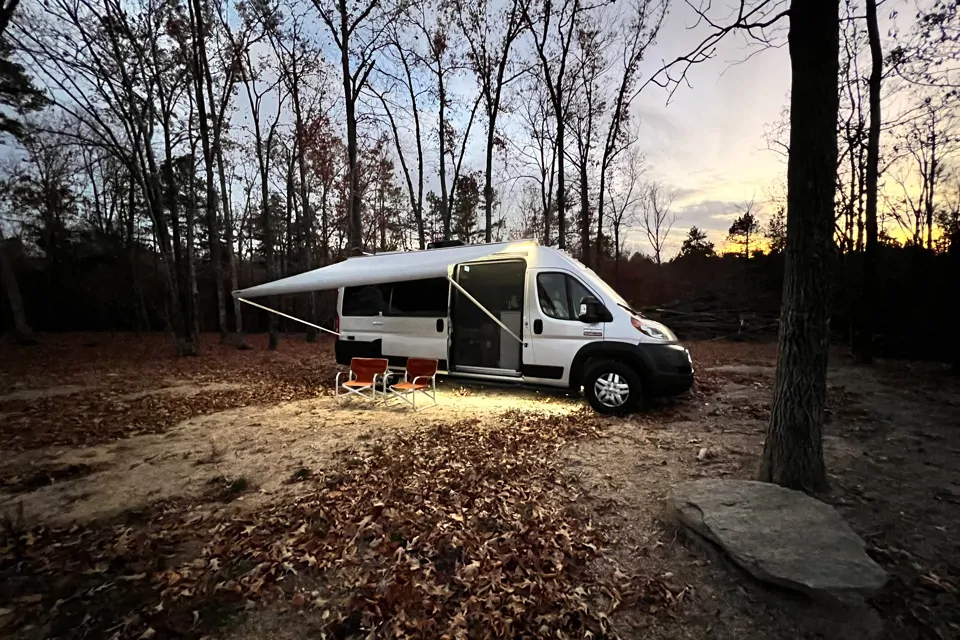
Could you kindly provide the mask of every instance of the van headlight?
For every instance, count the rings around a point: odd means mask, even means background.
[[[676,336],[670,330],[665,327],[661,328],[648,323],[644,323],[640,318],[632,317],[631,322],[634,327],[646,335],[657,340],[670,341],[677,341]]]

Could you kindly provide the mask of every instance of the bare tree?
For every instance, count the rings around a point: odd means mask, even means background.
[[[513,45],[525,27],[520,0],[509,0],[506,5],[495,10],[490,0],[456,0],[455,7],[458,24],[469,45],[469,65],[478,83],[486,117],[486,139],[484,185],[485,242],[491,242],[494,193],[492,184],[493,174],[493,157],[496,149],[503,146],[496,129],[504,88],[527,70],[522,69],[514,73],[507,73]]]
[[[570,154],[572,162],[577,172],[580,204],[578,228],[581,260],[586,264],[590,264],[590,244],[591,214],[589,176],[599,133],[600,119],[606,108],[602,84],[608,65],[604,52],[611,46],[612,36],[600,27],[599,21],[586,14],[581,19],[573,52],[575,70],[573,81],[576,85],[569,114],[571,131],[576,147],[575,154]]]
[[[899,140],[894,150],[899,153],[900,166],[889,174],[900,187],[900,205],[893,208],[894,217],[902,229],[909,234],[914,245],[933,251],[933,229],[940,184],[945,175],[948,158],[957,151],[957,119],[951,99],[923,98],[921,103],[902,124]],[[919,192],[914,188],[915,178],[920,179]]]
[[[520,84],[523,98],[520,102],[519,118],[526,134],[525,140],[521,142],[510,140],[506,141],[513,149],[515,158],[524,163],[523,169],[517,174],[516,179],[532,181],[537,185],[540,198],[540,214],[536,217],[541,226],[535,235],[543,244],[550,244],[548,234],[551,228],[551,220],[556,210],[554,187],[557,177],[557,156],[556,137],[554,128],[555,122],[551,117],[549,95],[541,82],[533,76]],[[527,170],[531,165],[536,173],[528,173]]]
[[[442,224],[444,239],[450,239],[452,230],[451,213],[467,144],[481,98],[479,93],[473,100],[463,131],[457,132],[453,112],[456,105],[450,86],[463,67],[462,52],[452,31],[447,17],[441,11],[429,16],[425,5],[420,5],[419,10],[410,12],[411,27],[418,33],[417,41],[426,42],[425,50],[413,49],[413,54],[423,68],[428,70],[431,80],[431,92],[436,99],[438,123],[438,165],[440,188],[439,213]]]
[[[295,229],[287,228],[287,244],[292,252],[292,240],[295,235],[299,237],[298,256],[300,268],[307,271],[314,267],[315,243],[315,213],[312,206],[308,157],[317,141],[310,134],[308,123],[326,115],[326,70],[319,51],[309,40],[305,27],[305,17],[300,6],[290,1],[286,6],[268,9],[262,19],[267,27],[264,31],[275,55],[281,80],[288,95],[293,117],[293,136],[288,165],[287,195],[288,209],[299,199],[298,222]],[[316,324],[316,296],[312,292],[308,296],[307,319]],[[315,342],[318,330],[308,326],[306,337],[308,342]]]
[[[243,57],[241,76],[250,111],[250,118],[252,122],[253,144],[259,172],[261,214],[264,256],[268,273],[272,280],[278,277],[276,261],[274,254],[276,241],[274,223],[271,213],[271,193],[269,181],[274,155],[274,147],[283,106],[288,96],[279,77],[265,83],[261,81],[261,69],[253,59],[251,53],[248,49]],[[269,350],[276,350],[278,342],[278,324],[277,315],[271,313],[268,320],[269,342]],[[265,98],[276,103],[275,112],[271,115],[266,111]]]
[[[348,231],[350,250],[356,253],[362,252],[362,231],[361,212],[362,208],[358,159],[357,116],[356,107],[361,94],[375,65],[378,54],[384,45],[385,30],[396,14],[396,8],[379,0],[313,0],[323,22],[327,27],[339,51],[347,130],[347,145],[349,190],[348,194],[349,206]]]
[[[668,189],[660,182],[655,181],[647,185],[642,201],[640,223],[652,248],[654,256],[654,261],[657,265],[661,264],[663,250],[669,235],[678,216],[671,212],[671,207],[676,196],[675,192]]]
[[[410,45],[405,42],[402,29],[395,23],[388,33],[386,53],[397,67],[397,71],[385,70],[382,62],[378,69],[380,77],[387,80],[387,86],[378,89],[368,86],[368,90],[376,96],[384,110],[407,188],[408,197],[417,229],[419,248],[425,250],[426,242],[423,207],[425,176],[425,162],[420,107],[422,98],[429,90],[422,85],[414,72],[414,62]],[[412,122],[415,147],[416,174],[414,178],[412,167],[413,163],[401,137],[402,115]],[[397,93],[403,94],[406,104],[397,99]]]
[[[161,8],[149,2],[121,6],[116,0],[53,0],[20,12],[7,34],[25,57],[31,60],[39,78],[49,89],[55,105],[81,125],[63,134],[103,150],[123,164],[140,193],[161,255],[167,294],[166,308],[178,355],[196,354],[198,347],[193,320],[195,312],[190,293],[188,260],[181,235],[178,176],[174,169],[178,146],[183,139],[184,104],[189,85],[189,74],[162,35],[168,24],[178,25],[160,18]]]
[[[631,8],[630,19],[622,23],[622,39],[624,43],[621,56],[622,68],[619,73],[620,80],[615,93],[605,135],[600,162],[599,178],[597,243],[598,247],[602,244],[605,198],[609,170],[619,155],[625,151],[636,138],[629,126],[630,107],[640,91],[635,91],[638,79],[640,66],[650,46],[654,44],[667,13],[668,0],[636,0]]]
[[[637,209],[641,207],[646,194],[642,182],[643,175],[646,171],[646,163],[643,155],[638,149],[633,149],[613,167],[614,173],[607,194],[610,206],[608,213],[612,233],[615,275],[615,281],[619,283],[620,261],[625,240],[623,230],[631,225],[637,218]]]
[[[208,117],[207,100],[211,100],[210,107],[214,108],[211,95],[204,90],[208,88],[207,80],[211,77],[206,41],[210,21],[200,0],[190,0],[188,7],[190,30],[190,44],[187,48],[191,66],[191,77],[193,84],[200,138],[203,157],[206,191],[205,206],[208,243],[211,267],[213,272],[218,312],[218,324],[221,342],[226,341],[228,332],[226,306],[221,260],[218,212],[218,193],[215,184],[215,151],[212,144],[215,137],[219,139],[219,130],[215,135],[211,135],[210,127],[212,119],[216,123],[215,114],[211,114],[214,118]]]
[[[557,217],[558,247],[563,250],[566,246],[566,206],[565,165],[565,133],[570,101],[570,85],[567,76],[570,50],[579,21],[580,13],[593,7],[580,0],[562,0],[557,6],[550,2],[535,5],[529,0],[522,0],[522,13],[533,39],[534,49],[539,60],[541,77],[548,94],[555,122],[556,149],[561,150],[556,157],[557,168],[556,207]],[[545,230],[545,242],[550,245],[551,231],[550,210],[545,210],[544,220]]]

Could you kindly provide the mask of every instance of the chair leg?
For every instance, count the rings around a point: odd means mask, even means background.
[[[423,390],[422,393],[428,398],[433,401],[431,403],[421,407],[420,409],[416,409],[415,401],[414,404],[414,411],[422,411],[437,405],[435,383],[435,379],[431,379],[431,386],[430,390]],[[416,391],[414,391],[414,399],[416,394]]]

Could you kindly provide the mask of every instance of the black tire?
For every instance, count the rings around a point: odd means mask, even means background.
[[[584,392],[589,403],[593,409],[599,413],[607,415],[623,415],[634,412],[640,407],[643,400],[643,391],[641,378],[635,370],[622,362],[610,361],[605,360],[589,367],[583,383]],[[601,396],[598,382],[602,378],[609,384],[614,384],[626,386],[626,398],[618,404],[616,394]]]

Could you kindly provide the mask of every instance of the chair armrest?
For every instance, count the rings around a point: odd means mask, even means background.
[[[435,375],[431,376],[418,376],[413,379],[412,384],[417,384],[417,380],[421,380],[422,379],[427,380],[434,381],[435,377]]]

